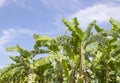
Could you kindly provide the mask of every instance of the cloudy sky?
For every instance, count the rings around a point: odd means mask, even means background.
[[[21,44],[21,46],[27,49],[32,49],[35,41],[33,38],[33,34],[36,33],[40,35],[47,35],[53,37],[64,33],[66,29],[61,21],[62,18],[65,17],[71,20],[71,18],[76,17],[78,18],[80,22],[80,27],[81,25],[82,29],[85,29],[88,23],[93,20],[97,20],[97,23],[101,26],[106,28],[110,28],[109,20],[111,16],[112,17],[119,21],[120,21],[120,0],[0,0],[0,57],[1,55],[0,62],[0,68],[5,66],[5,65],[10,63],[13,62],[9,59],[9,55],[12,54],[5,51],[6,46],[7,47],[14,46],[17,44]]]

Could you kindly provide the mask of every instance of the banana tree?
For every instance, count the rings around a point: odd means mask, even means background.
[[[36,41],[35,47],[34,45],[35,50],[41,50],[39,49],[43,48],[47,49],[49,52],[53,53],[56,53],[56,56],[58,56],[60,52],[60,54],[67,57],[69,59],[65,60],[55,61],[56,64],[59,65],[60,68],[57,67],[57,65],[55,69],[54,67],[54,72],[59,72],[59,75],[58,73],[56,77],[56,73],[53,73],[53,77],[54,77],[59,80],[55,80],[55,82],[61,83],[64,82],[69,83],[67,82],[72,83],[76,83],[76,79],[78,83],[79,82],[83,80],[84,78],[86,83],[87,83],[89,77],[88,76],[87,70],[86,69],[85,60],[84,55],[85,57],[84,52],[85,48],[83,48],[84,46],[84,41],[91,35],[90,32],[91,29],[95,23],[94,21],[91,23],[85,33],[80,29],[78,25],[79,25],[77,20],[78,19],[74,18],[72,23],[68,22],[65,18],[63,21],[68,28],[68,29],[71,33],[71,35],[66,34],[62,36],[59,36],[55,38],[51,39],[48,37],[43,37],[45,38],[41,37],[43,36],[35,35]],[[80,73],[80,70],[82,70],[82,73]]]
[[[80,77],[83,75],[84,82],[87,83],[88,83],[93,80],[93,82],[95,82],[95,78],[97,78],[97,80],[100,80],[99,83],[104,81],[106,83],[112,82],[116,82],[116,79],[114,78],[119,77],[119,71],[118,71],[120,66],[118,66],[120,58],[119,57],[119,41],[120,23],[111,18],[110,21],[112,25],[112,30],[104,30],[104,29],[99,27],[96,23],[96,21],[91,22],[87,28],[85,32],[84,32],[79,28],[78,24],[79,24],[76,18],[74,18],[73,21],[73,23],[71,23],[65,19],[63,20],[65,24],[68,28],[69,31],[71,31],[71,36],[75,42],[74,43],[75,49],[76,47],[75,51],[73,50],[74,54],[75,53],[79,52],[79,60],[78,62],[80,63],[79,66],[82,71],[82,73]],[[92,28],[96,30],[96,32],[92,32]],[[116,53],[117,59],[114,57],[113,57]],[[118,68],[114,67],[116,64]],[[76,81],[72,82],[75,83],[75,82]],[[114,75],[109,75],[112,74]],[[81,67],[80,65],[81,63]],[[79,49],[81,50],[78,50]],[[113,77],[114,76],[116,77]]]
[[[10,56],[10,58],[15,62],[10,65],[2,70],[0,76],[0,82],[3,83],[7,82],[10,83],[26,83],[24,82],[31,83],[104,83],[119,83],[120,79],[120,65],[119,67],[120,61],[120,23],[115,20],[111,18],[110,22],[112,25],[112,29],[108,30],[106,30],[100,27],[96,24],[96,21],[92,21],[88,26],[86,30],[84,32],[79,26],[79,22],[78,24],[77,18],[73,18],[72,22],[70,22],[64,18],[63,21],[64,23],[67,27],[67,33],[63,35],[55,37],[56,38],[51,38],[47,36],[40,36],[36,34],[35,33],[34,37],[36,40],[34,47],[35,48],[31,51],[26,50],[18,46],[6,49],[9,51],[15,51],[21,54],[18,56]],[[41,55],[39,54],[45,54],[49,56],[37,59],[33,58],[37,55]]]
[[[1,78],[7,77],[6,76],[7,74],[11,74],[6,78],[8,82],[13,82],[14,83],[18,81],[18,83],[19,83],[23,82],[21,83],[29,82],[27,83],[32,83],[32,81],[34,81],[34,80],[35,76],[33,69],[33,65],[31,61],[32,61],[32,59],[33,53],[26,50],[17,45],[18,46],[7,48],[8,51],[13,51],[18,52],[21,54],[17,56],[10,56],[10,58],[15,62],[13,63],[9,66],[6,68],[5,69],[2,73]],[[32,74],[32,78],[33,76],[34,78],[31,79],[33,79],[33,80],[29,79],[31,78],[31,76]]]
[[[88,75],[87,68],[85,60],[85,55],[86,47],[84,43],[86,42],[87,38],[88,38],[92,35],[91,32],[92,27],[95,25],[96,21],[91,22],[87,28],[85,32],[84,32],[80,29],[79,24],[76,17],[75,19],[74,17],[73,22],[73,23],[70,22],[65,19],[63,19],[64,24],[68,27],[68,29],[71,33],[71,39],[74,41],[70,42],[74,44],[71,44],[73,48],[72,51],[74,54],[73,56],[72,54],[73,57],[77,55],[79,55],[78,61],[75,63],[74,64],[76,68],[75,67],[74,71],[78,70],[79,75],[77,76],[81,78],[78,78],[78,82],[82,80],[83,81],[86,83],[89,83],[90,81],[90,79]],[[74,82],[71,83],[76,83],[75,80],[77,79],[74,79]],[[74,77],[74,78],[77,78],[75,74]],[[69,54],[69,49],[68,52]],[[82,73],[79,73],[80,72]]]

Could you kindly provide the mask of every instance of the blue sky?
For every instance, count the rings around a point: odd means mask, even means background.
[[[108,21],[110,17],[112,17],[119,21],[120,21],[120,0],[0,0],[0,57],[1,55],[0,62],[0,68],[5,66],[5,65],[10,63],[13,62],[9,59],[9,55],[13,54],[5,51],[6,46],[7,47],[14,46],[17,44],[21,44],[21,46],[27,49],[32,49],[35,41],[33,38],[33,34],[36,33],[40,35],[47,35],[53,37],[64,33],[66,28],[64,26],[61,20],[64,17],[68,18],[70,21],[73,17],[77,17],[79,19],[82,29],[86,29],[85,28],[89,22],[95,19],[101,27],[110,28],[110,25]]]

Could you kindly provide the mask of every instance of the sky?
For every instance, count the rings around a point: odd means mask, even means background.
[[[62,22],[62,18],[64,17],[68,19],[68,20],[72,20],[72,18],[77,17],[80,23],[81,28],[82,28],[84,31],[87,26],[92,20],[97,20],[98,25],[107,29],[111,27],[109,21],[110,17],[111,17],[119,21],[120,21],[120,0],[0,0],[0,69],[13,61],[9,58],[9,55],[11,55],[15,53],[6,52],[6,47],[14,46],[18,44],[19,44],[26,49],[30,50],[33,49],[33,48],[35,41],[33,38],[33,34],[35,33],[41,35],[45,35],[53,37],[64,34],[66,28]]]

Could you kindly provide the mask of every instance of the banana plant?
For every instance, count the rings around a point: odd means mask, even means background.
[[[74,47],[72,52],[74,53],[73,58],[75,55],[79,55],[79,57],[77,63],[75,63],[76,67],[74,71],[77,69],[79,69],[79,73],[81,69],[81,72],[79,76],[77,77],[82,77],[78,80],[80,81],[81,78],[85,83],[89,83],[90,81],[90,79],[88,75],[87,68],[85,60],[85,53],[86,47],[84,43],[86,42],[87,38],[90,38],[88,37],[92,36],[91,30],[93,26],[94,28],[94,26],[96,22],[96,21],[91,22],[88,26],[85,32],[84,32],[80,29],[79,24],[76,17],[75,19],[74,17],[73,22],[74,23],[72,23],[65,19],[63,19],[64,24],[68,27],[68,29],[71,33],[71,39],[73,40],[72,43],[74,44],[70,44],[73,46],[71,47]],[[76,75],[74,75],[74,78],[77,78],[76,77]],[[75,81],[71,83],[77,83]],[[68,52],[69,54],[69,49]],[[73,79],[75,80],[76,80],[76,79]]]
[[[82,30],[79,25],[77,18],[73,18],[71,22],[64,18],[63,21],[67,28],[67,32],[63,35],[52,38],[48,36],[42,36],[35,34],[34,37],[36,40],[33,50],[29,51],[17,45],[17,46],[9,48],[6,49],[9,51],[14,51],[19,53],[21,55],[15,56],[10,56],[10,57],[14,62],[7,67],[1,70],[0,71],[0,83],[30,83],[104,83],[119,83],[120,81],[120,65],[119,67],[120,61],[120,23],[116,21],[116,20],[112,18],[111,17],[110,22],[112,25],[112,29],[108,30],[106,30],[97,25],[95,20],[91,22],[88,26],[85,31]],[[48,55],[48,56],[37,59],[33,58],[37,55],[41,55],[42,54]]]
[[[30,64],[29,66],[30,60],[29,62],[30,57],[29,59],[30,53],[26,50],[22,49],[20,46],[16,46],[16,47],[9,48],[6,50],[11,51],[16,51],[20,53],[20,56],[10,56],[10,58],[16,63],[12,63],[11,65],[4,69],[4,70],[1,75],[1,79],[5,77],[7,76],[5,75],[10,75],[5,79],[7,79],[6,83],[7,82],[13,81],[14,83],[14,80],[19,80],[17,81],[23,82],[28,81],[25,79],[29,76],[26,76],[29,74],[25,71],[29,70]]]
[[[112,25],[112,30],[104,30],[104,29],[99,27],[96,23],[96,21],[91,22],[87,28],[85,32],[82,32],[82,31],[78,26],[79,23],[78,23],[76,18],[74,18],[73,21],[73,23],[71,23],[65,19],[63,20],[65,24],[68,28],[69,31],[71,31],[72,37],[73,39],[74,37],[74,41],[77,41],[78,39],[78,42],[73,42],[75,43],[75,47],[80,49],[80,59],[79,59],[81,66],[80,65],[82,72],[83,78],[85,83],[89,83],[91,78],[91,80],[97,78],[99,81],[99,75],[96,74],[101,74],[100,77],[101,82],[103,82],[107,83],[111,82],[113,78],[112,76],[116,76],[116,74],[111,76],[109,74],[109,69],[110,69],[112,73],[116,71],[112,71],[112,69],[110,65],[110,63],[112,64],[116,62],[114,61],[119,61],[120,59],[118,58],[117,58],[118,60],[113,61],[114,59],[113,54],[115,55],[114,53],[119,56],[118,52],[119,50],[118,41],[119,43],[119,35],[120,27],[119,29],[120,23],[115,20],[111,18],[110,21]],[[96,33],[93,34],[92,29],[92,28],[96,30]],[[76,53],[77,53],[76,51],[77,49],[73,52]],[[90,50],[91,48],[95,48],[94,49]],[[115,44],[116,42],[117,44],[116,46]],[[97,72],[96,70],[97,67]],[[114,45],[113,44],[114,41]],[[112,54],[111,52],[112,50]],[[109,62],[109,66],[108,64]],[[118,64],[117,62],[116,64]],[[99,69],[100,67],[100,71]],[[118,69],[117,67],[116,69]],[[75,83],[74,81],[73,83]],[[91,59],[93,60],[90,60]],[[102,73],[99,73],[100,72]],[[105,74],[102,74],[103,73]]]
[[[119,52],[118,52],[120,48],[118,42],[119,44],[119,32],[118,32],[120,28],[119,29],[120,23],[115,20],[111,18],[110,21],[112,25],[112,29],[110,30],[105,30],[101,28],[97,25],[95,25],[95,28],[97,33],[90,37],[89,37],[87,42],[85,42],[86,44],[86,46],[90,44],[90,46],[94,47],[94,50],[90,50],[92,53],[89,52],[88,55],[92,55],[92,61],[90,62],[89,60],[89,63],[92,63],[89,67],[92,72],[91,73],[91,77],[92,75],[94,80],[97,79],[97,82],[100,83],[104,82],[107,83],[117,83],[118,79],[116,78],[119,77],[119,71],[118,71],[120,66],[115,67],[115,65],[119,64],[118,62],[120,59],[120,58],[118,58],[116,59],[114,55],[116,54],[116,57],[119,57]]]

